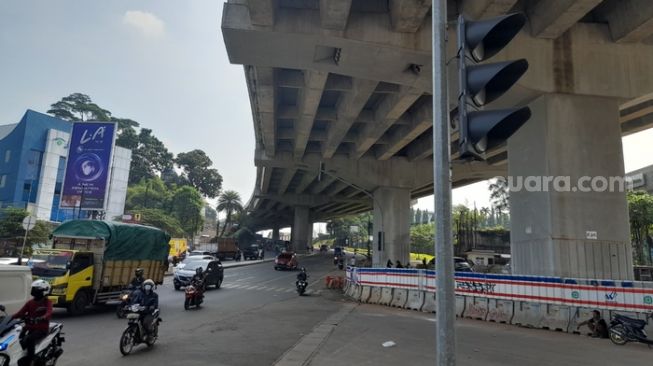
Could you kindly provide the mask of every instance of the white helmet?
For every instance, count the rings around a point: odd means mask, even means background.
[[[148,279],[144,281],[142,287],[143,285],[143,290],[147,291],[151,291],[154,290],[155,284],[153,280],[149,279]]]
[[[32,290],[32,294],[34,297],[34,292],[39,292],[43,295],[40,296],[43,296],[49,294],[51,286],[50,285],[47,281],[40,279],[38,279],[33,282],[31,286]]]

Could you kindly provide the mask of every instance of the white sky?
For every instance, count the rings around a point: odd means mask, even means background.
[[[229,64],[220,29],[223,1],[199,0],[181,2],[146,0],[74,1],[2,0],[0,7],[0,124],[16,123],[28,108],[43,112],[47,111],[50,104],[74,92],[89,94],[94,101],[117,116],[134,119],[153,131],[174,154],[201,148],[208,154],[223,177],[223,189],[237,190],[245,203],[252,193],[255,181],[253,123],[242,66]],[[626,172],[653,164],[653,131],[647,131],[624,138],[624,153]],[[489,206],[487,183],[481,182],[453,191],[453,202],[480,206]],[[433,210],[433,196],[419,200],[417,208]]]

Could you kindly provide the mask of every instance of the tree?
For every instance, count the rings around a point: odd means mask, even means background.
[[[0,232],[3,237],[13,239],[15,240],[19,252],[25,232],[22,226],[22,220],[29,214],[27,210],[20,208],[15,208],[11,207],[2,210],[0,220]],[[52,229],[48,223],[38,220],[32,230],[30,230],[26,239],[25,250],[25,256],[29,256],[31,253],[31,247],[34,245],[47,243]]]
[[[69,121],[86,121],[90,120],[101,121],[111,121],[111,113],[92,102],[91,98],[87,95],[80,93],[74,93],[51,105],[51,109],[46,112],[49,113],[61,119]]]
[[[510,208],[509,201],[509,189],[508,182],[504,177],[499,177],[489,184],[490,195],[490,199],[493,206],[499,213],[508,212]]]
[[[179,153],[174,162],[183,170],[183,176],[187,179],[189,183],[204,195],[209,198],[213,198],[218,196],[221,189],[222,181],[222,177],[217,170],[211,167],[213,163],[204,151],[198,149],[185,153]]]
[[[217,211],[220,212],[226,212],[226,216],[224,224],[222,230],[219,235],[219,238],[223,236],[228,225],[232,225],[232,214],[243,211],[243,206],[238,192],[230,190],[227,190],[221,194],[218,200]]]
[[[149,208],[164,209],[169,206],[169,201],[172,195],[164,183],[160,178],[156,177],[151,179],[142,179],[139,183],[128,187],[125,208],[128,211],[136,209],[145,209]]]
[[[177,219],[161,209],[143,208],[132,211],[135,214],[141,214],[141,223],[159,228],[165,231],[172,236],[175,237],[183,236],[185,234],[180,223]]]
[[[651,256],[649,243],[649,234],[653,220],[653,196],[643,191],[636,191],[634,192],[628,192],[627,197],[629,210],[631,238],[634,245],[635,253],[634,263],[642,265],[651,265]]]
[[[176,189],[171,198],[170,209],[171,214],[176,217],[187,237],[193,237],[203,227],[203,219],[201,215],[201,211],[204,203],[200,194],[196,189],[190,186],[183,186]]]
[[[139,182],[143,179],[147,179],[155,177],[167,170],[172,170],[173,166],[174,157],[160,140],[153,135],[151,129],[142,128],[138,135],[138,142],[135,148],[132,147],[132,160],[130,169],[129,184],[134,184]]]
[[[435,227],[434,223],[415,225],[410,228],[411,251],[416,251],[417,253],[430,254],[434,254],[434,241]]]

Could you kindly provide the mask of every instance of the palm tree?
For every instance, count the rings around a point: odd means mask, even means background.
[[[226,211],[226,216],[224,224],[219,236],[222,237],[228,225],[232,225],[232,215],[243,210],[241,199],[239,195],[236,191],[227,190],[222,193],[219,198],[218,201],[217,211],[220,212]]]

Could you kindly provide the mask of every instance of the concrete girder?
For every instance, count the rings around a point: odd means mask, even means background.
[[[512,7],[516,4],[518,0],[467,0],[462,2],[462,13],[466,16],[472,19],[483,19],[505,14],[510,11]]]
[[[282,173],[283,174],[277,190],[278,194],[282,194],[286,193],[287,188],[297,171],[296,169],[284,169]]]
[[[416,32],[424,21],[426,15],[431,7],[432,1],[430,0],[390,0],[389,4],[390,16],[393,27],[395,31],[400,32],[412,33]]]
[[[628,102],[620,106],[619,117],[619,122],[621,126],[622,136],[626,136],[650,128],[653,123],[653,93],[651,93]]]
[[[249,10],[250,19],[251,23],[255,25],[266,26],[274,26],[275,16],[276,10],[278,5],[276,0],[247,0],[247,6]]]
[[[319,167],[318,170],[312,171],[303,170],[304,174],[302,178],[295,191],[296,194],[302,194],[311,183],[315,180],[318,175]]]
[[[310,64],[313,69],[354,77],[412,86],[426,92],[431,91],[431,54],[430,19],[415,33],[393,32],[386,17],[384,23],[378,15],[351,17],[346,33],[325,32],[314,18],[319,18],[318,12],[309,10],[290,13],[278,17],[274,30],[248,25],[245,9],[237,4],[226,4],[223,20],[223,32],[230,60],[234,63],[302,69]],[[493,62],[528,56],[529,69],[512,91],[495,103],[503,105],[526,104],[543,94],[558,92],[616,98],[623,100],[633,99],[653,90],[653,73],[647,73],[648,65],[653,64],[653,47],[646,45],[616,44],[612,41],[608,24],[578,22],[556,40],[531,37],[527,30],[519,33],[506,49],[493,58]],[[314,61],[315,51],[321,44],[339,48],[341,56],[339,64]],[[455,41],[448,43],[448,57],[455,57]],[[423,65],[419,74],[409,72],[410,64]],[[448,69],[451,80],[455,78],[456,67],[453,62]],[[455,83],[450,83],[450,95],[457,95]],[[455,40],[455,27],[450,27],[449,40]],[[293,45],[293,52],[286,52],[289,43]],[[374,62],[370,63],[370,55],[374,55]],[[603,4],[592,12],[598,13]],[[647,5],[642,12],[648,12]],[[371,26],[375,31],[369,32]]]
[[[545,0],[532,3],[532,6],[526,8],[526,12],[528,16],[531,26],[531,34],[536,37],[555,39],[557,38],[570,28],[604,0]]]
[[[343,31],[346,27],[351,7],[352,0],[320,0],[319,6],[320,8],[320,14],[321,24],[323,28],[327,29]]]
[[[249,80],[251,86],[250,91],[253,104],[255,124],[258,116],[258,124],[260,132],[261,141],[268,155],[274,156],[276,149],[275,107],[274,88],[274,73],[272,68],[262,67],[255,67],[252,74],[253,80]]]
[[[408,145],[431,127],[433,122],[432,100],[429,100],[413,111],[407,119],[410,121],[409,124],[399,127],[390,138],[390,140],[376,157],[380,160],[385,160],[389,159],[406,146]]]
[[[329,128],[327,142],[323,152],[324,158],[332,158],[340,144],[354,122],[369,99],[378,83],[377,82],[363,79],[355,79],[352,86],[352,90],[343,94],[338,102],[336,114],[338,117]]]
[[[294,153],[296,159],[301,159],[305,151],[306,147],[320,101],[328,75],[326,72],[307,70],[304,74],[305,87],[303,88],[298,101],[298,111],[300,118],[295,126]]]
[[[630,43],[641,42],[653,34],[653,2],[646,0],[622,0],[616,1],[607,1],[598,11],[603,18],[607,20],[612,38],[615,42],[622,43]]]
[[[264,167],[260,167],[259,171],[260,177],[261,175],[260,191],[264,193],[268,193],[270,187],[270,183],[272,175],[272,172],[274,168],[270,167],[266,167],[262,166]]]
[[[326,188],[332,184],[335,180],[332,176],[322,175],[322,180],[318,182],[317,183],[313,188],[312,191],[313,194],[319,194],[323,192]]]
[[[335,196],[342,192],[344,190],[349,187],[348,185],[342,182],[339,181],[335,183],[335,188],[330,192],[329,192],[331,196]]]
[[[356,145],[356,149],[354,155],[355,158],[360,158],[377,142],[390,126],[394,124],[423,93],[415,88],[401,86],[400,91],[395,94],[390,94],[385,97],[375,111],[375,123],[367,124],[361,134]]]
[[[352,199],[344,197],[338,197],[315,194],[293,194],[285,193],[287,194],[267,195],[255,195],[259,198],[281,203],[285,205],[293,206],[297,206],[301,205],[311,207],[330,204],[331,203],[335,204],[346,203],[366,203],[366,200]]]

